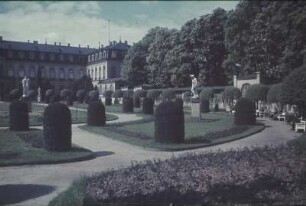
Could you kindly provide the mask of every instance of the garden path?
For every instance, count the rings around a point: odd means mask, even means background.
[[[114,140],[80,129],[77,125],[72,125],[73,143],[89,149],[96,153],[97,158],[87,161],[61,164],[49,165],[16,166],[0,168],[0,191],[3,186],[8,184],[18,186],[24,186],[33,185],[38,188],[43,188],[43,186],[50,186],[54,189],[43,194],[38,190],[23,189],[25,193],[33,199],[28,199],[18,203],[20,205],[47,205],[50,200],[62,191],[66,190],[73,181],[83,175],[90,175],[102,171],[106,171],[112,168],[116,169],[122,167],[129,166],[132,161],[142,161],[156,158],[165,159],[192,152],[199,153],[211,151],[237,149],[247,146],[247,147],[270,145],[279,145],[298,136],[283,122],[273,121],[267,119],[259,120],[269,126],[261,132],[253,135],[246,138],[220,145],[186,151],[170,152],[147,150],[143,148]],[[134,120],[139,117],[132,114],[127,114],[123,116],[118,113],[119,119]],[[18,195],[16,191],[20,192],[20,187],[19,190],[12,189],[11,194]]]

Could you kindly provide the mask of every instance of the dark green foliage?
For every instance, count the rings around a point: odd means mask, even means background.
[[[213,91],[210,89],[203,89],[200,93],[199,97],[200,95],[200,100],[203,101],[204,100],[208,100],[209,101],[212,97],[213,99]]]
[[[141,105],[140,101],[141,101],[139,97],[138,98],[136,97],[133,98],[133,103],[135,108],[140,108],[140,103]]]
[[[53,94],[50,98],[49,103],[53,103],[61,101],[60,100],[60,96],[57,94]]]
[[[122,111],[126,113],[133,113],[134,110],[133,99],[132,97],[123,97],[122,104]]]
[[[30,100],[34,101],[35,100],[37,96],[37,92],[34,90],[29,90],[29,93],[28,93]]]
[[[71,96],[67,96],[66,98],[66,102],[68,106],[73,106],[73,98]]]
[[[151,98],[147,97],[146,97],[144,98],[143,99],[143,113],[146,114],[153,114],[154,112],[154,102]]]
[[[192,95],[191,91],[187,91],[183,93],[183,101],[188,102],[191,100]]]
[[[147,91],[143,90],[136,90],[134,93],[133,97],[134,101],[134,106],[135,108],[139,108],[141,103],[141,98],[145,97],[147,95]]]
[[[118,98],[115,98],[114,100],[114,104],[119,104],[119,102]]]
[[[223,98],[225,101],[226,102],[231,105],[232,103],[233,105],[233,100],[237,100],[237,99],[241,98],[241,93],[240,89],[237,88],[237,87],[229,86],[231,87],[227,87],[224,91],[223,94]]]
[[[119,90],[115,90],[112,95],[114,99],[115,98],[122,98],[123,96],[123,91]]]
[[[83,103],[84,99],[85,99],[86,93],[85,89],[81,89],[76,92],[76,97],[79,103]]]
[[[54,92],[54,90],[52,89],[47,89],[45,93],[45,99],[47,103],[49,103],[52,96],[53,96]]]
[[[128,97],[129,98],[133,98],[133,95],[134,91],[132,90],[125,90],[127,91],[123,91],[123,98]]]
[[[100,100],[96,101],[91,101],[88,106],[87,115],[87,124],[91,126],[101,126],[105,125],[106,120],[105,109],[104,105],[103,104]]]
[[[184,134],[185,131],[184,126],[184,114],[182,106],[180,102],[172,101],[166,101],[168,102],[163,102],[157,106],[155,113],[155,140],[156,142],[167,143],[183,143],[184,141]]]
[[[106,97],[105,100],[105,105],[109,106],[112,105],[112,98],[110,97]]]
[[[113,94],[113,91],[109,90],[105,90],[103,93],[103,95],[105,98],[109,97],[107,98],[111,98]]]
[[[12,101],[20,99],[20,98],[22,94],[20,90],[18,89],[14,89],[9,92],[9,97],[10,101]]]
[[[219,107],[218,102],[216,105],[215,103],[214,112],[218,112],[219,111]]]
[[[95,101],[99,100],[99,91],[97,90],[91,90],[88,95],[89,97],[89,101]]]
[[[206,113],[210,112],[209,105],[210,105],[209,100],[201,100],[200,103],[200,112],[202,113]]]
[[[282,84],[280,83],[278,84],[272,85],[269,89],[267,95],[267,102],[272,103],[280,103],[281,100],[280,97]]]
[[[62,100],[66,100],[68,98],[66,97],[71,97],[72,95],[72,91],[68,89],[62,89],[60,92],[60,96]]]
[[[234,123],[237,125],[252,125],[256,124],[256,114],[255,103],[249,99],[247,98],[242,98],[236,103],[235,108]]]
[[[147,94],[147,98],[148,97],[150,98],[154,101],[160,96],[161,92],[160,90],[156,90],[152,89],[153,90],[149,90]]]
[[[246,97],[255,102],[260,101],[267,101],[267,95],[269,88],[268,86],[260,84],[253,84],[255,85],[251,85],[249,89],[247,90]]]
[[[162,93],[162,97],[163,101],[168,101],[172,100],[176,98],[176,94],[175,90],[169,89],[165,89],[167,90],[163,90]]]
[[[26,103],[22,101],[16,100],[12,102],[9,107],[9,124],[10,130],[15,131],[21,131],[28,130],[29,128],[29,121],[28,108],[27,103]]]
[[[75,92],[76,91],[83,89],[85,90],[85,93],[87,93],[92,90],[94,89],[93,84],[91,78],[86,75],[85,75],[82,77],[76,81],[75,80],[73,87]]]
[[[71,149],[71,114],[69,109],[65,104],[59,103],[52,103],[44,110],[43,123],[44,145],[44,149],[48,150],[49,151],[67,151]]]
[[[183,105],[184,103],[182,99],[180,98],[176,98],[175,101],[176,105],[177,103],[183,110]]]
[[[281,87],[281,91],[280,98],[281,96],[281,101],[283,104],[287,104],[296,105],[299,113],[303,116],[305,117],[306,115],[306,64],[302,67],[298,68],[291,72],[289,76],[285,78]]]

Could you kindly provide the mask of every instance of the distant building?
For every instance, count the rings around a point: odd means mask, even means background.
[[[115,89],[119,89],[122,85],[121,72],[123,60],[125,55],[130,47],[127,42],[128,41],[122,42],[118,42],[114,41],[109,43],[111,45],[104,47],[100,48],[100,49],[89,54],[87,58],[87,75],[91,77],[93,81],[93,85],[99,89],[100,95],[106,90],[110,90],[114,91]]]
[[[242,96],[243,97],[245,97],[247,91],[250,87],[252,85],[256,84],[260,84],[260,72],[256,72],[255,74],[246,75],[242,76],[233,75],[233,86],[239,88],[241,90]]]
[[[74,47],[69,44],[63,46],[59,41],[52,44],[41,44],[36,41],[30,42],[6,41],[0,35],[0,96],[2,100],[12,89],[21,87],[21,80],[25,75],[31,78],[31,89],[37,89],[38,80],[47,84],[57,92],[64,88],[71,88],[74,82],[85,75],[91,76],[94,86],[98,87],[101,92],[105,90],[113,90],[118,87],[121,78],[120,74],[123,60],[129,46],[126,41],[122,43],[111,42],[109,46],[103,47],[99,49],[78,46]],[[41,88],[43,92],[47,88]]]

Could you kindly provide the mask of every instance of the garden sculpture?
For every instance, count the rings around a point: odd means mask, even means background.
[[[192,99],[193,98],[197,98],[198,96],[197,91],[196,93],[195,87],[197,86],[198,82],[195,76],[193,74],[191,75],[190,76],[192,80],[192,84],[191,91],[193,95]]]
[[[22,81],[23,91],[23,95],[21,96],[26,97],[30,96],[29,95],[28,92],[29,94],[29,90],[30,80],[26,75]]]

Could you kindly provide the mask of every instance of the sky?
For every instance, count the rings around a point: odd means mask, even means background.
[[[157,26],[180,29],[183,24],[187,21],[201,16],[210,13],[215,9],[219,7],[228,10],[234,9],[239,2],[237,1],[87,1],[62,1],[45,2],[33,1],[29,2],[17,1],[6,2],[0,1],[0,35],[5,40],[21,41],[25,42],[29,40],[33,43],[34,39],[40,43],[54,44],[54,42],[59,42],[63,45],[71,44],[71,46],[78,46],[79,44],[84,47],[88,45],[92,48],[98,48],[99,44],[108,45],[109,39],[109,35],[111,41],[127,40],[131,44],[139,41],[144,37],[148,30]]]

